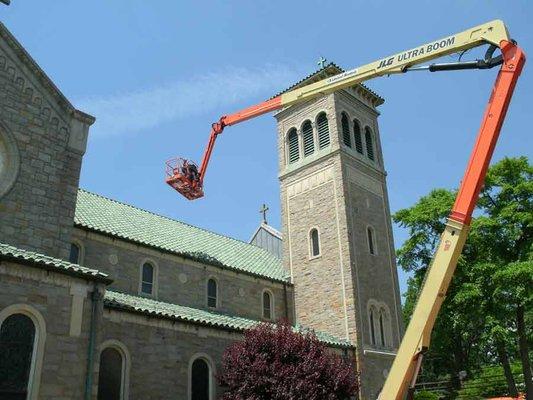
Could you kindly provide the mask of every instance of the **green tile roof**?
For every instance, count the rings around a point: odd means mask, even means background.
[[[259,321],[235,316],[227,315],[205,310],[197,309],[169,303],[162,302],[151,299],[106,290],[104,301],[105,307],[150,315],[155,317],[181,321],[189,323],[230,330],[237,331],[242,331],[251,328],[260,323]],[[354,347],[350,343],[325,333],[314,331],[320,341],[332,346],[345,348]],[[298,327],[298,331],[305,332],[306,328]]]
[[[75,220],[77,226],[169,252],[197,261],[238,271],[273,280],[288,283],[288,278],[280,260],[262,248],[165,217],[79,189],[78,193]]]
[[[48,270],[88,279],[102,282],[107,284],[111,282],[107,275],[96,270],[85,267],[62,260],[31,251],[21,249],[4,243],[0,243],[0,260],[4,260],[32,265],[32,266]]]

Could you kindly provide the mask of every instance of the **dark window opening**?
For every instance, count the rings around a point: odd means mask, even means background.
[[[80,258],[81,249],[80,249],[79,245],[75,244],[76,243],[71,243],[70,248],[69,262],[75,264],[79,264]]]
[[[380,328],[381,344],[384,348],[386,344],[385,338],[384,321],[384,318],[383,311],[380,312],[379,321]]]
[[[102,351],[100,358],[98,389],[97,400],[121,400],[121,394],[123,382],[123,362],[122,355],[116,348],[108,347]]]
[[[311,245],[311,253],[312,257],[320,255],[320,249],[319,234],[317,229],[312,229],[310,233]]]
[[[33,321],[27,316],[23,314],[12,314],[4,320],[0,329],[0,398],[10,400],[26,400],[28,393],[28,386],[36,331]]]
[[[191,400],[209,400],[210,384],[210,372],[209,367],[206,361],[202,359],[197,359],[192,363],[191,380]]]
[[[370,254],[375,254],[375,247],[374,240],[374,236],[372,228],[368,227],[367,229],[368,245]]]
[[[265,291],[264,293],[263,291],[263,318],[267,319],[271,319],[272,317],[272,311],[271,296],[269,292]]]
[[[214,279],[210,279],[208,280],[207,289],[207,299],[208,307],[215,308],[217,307],[217,284],[215,280]]]
[[[371,340],[371,344],[374,345],[376,344],[375,330],[374,323],[374,313],[372,308],[370,311],[370,318],[369,316],[370,322]]]
[[[152,295],[153,293],[154,273],[154,269],[153,265],[149,263],[145,263],[142,267],[142,272],[141,291],[142,293]]]

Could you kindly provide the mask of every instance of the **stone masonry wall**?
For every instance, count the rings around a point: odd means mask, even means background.
[[[242,340],[241,333],[183,324],[161,319],[114,310],[105,309],[99,330],[99,344],[97,349],[96,368],[98,371],[99,355],[107,343],[118,344],[127,351],[129,360],[129,398],[146,400],[187,399],[190,385],[190,369],[192,361],[199,356],[208,360],[212,368],[213,382],[213,398],[217,399],[224,390],[217,385],[215,376],[221,369],[222,354],[228,346],[238,340]],[[347,350],[330,349],[339,354],[346,354]],[[350,350],[348,355],[353,356]]]
[[[48,88],[44,88],[36,78],[35,73],[13,50],[11,41],[3,29],[0,41],[0,141],[10,140],[15,144],[8,157],[17,157],[15,182],[9,191],[0,198],[0,242],[66,259],[68,255],[82,155],[82,151],[73,149],[72,145],[71,128],[74,124],[73,119],[50,93]]]
[[[292,296],[292,285],[286,285],[287,294],[282,284],[244,274],[240,274],[215,267],[204,265],[146,247],[134,245],[117,239],[113,239],[94,233],[89,233],[76,227],[74,236],[83,248],[83,263],[88,266],[98,266],[99,270],[108,274],[114,281],[108,288],[114,290],[139,296],[140,275],[142,263],[150,260],[156,267],[156,300],[197,308],[206,309],[207,295],[206,291],[207,279],[214,277],[218,283],[219,308],[215,311],[260,320],[262,316],[262,293],[264,289],[270,290],[274,299],[274,319],[291,318],[292,313],[286,304]]]
[[[390,216],[377,120],[378,112],[366,103],[358,99],[355,91],[346,90],[338,92],[277,113],[278,125],[282,214],[284,242],[284,259],[295,286],[295,299],[296,319],[311,326],[351,340],[357,347],[357,360],[362,382],[361,399],[373,399],[379,391],[387,374],[402,333],[401,312]],[[327,111],[331,144],[328,152],[318,152],[293,164],[286,165],[286,134],[291,127],[299,128],[305,119],[311,119],[321,111]],[[357,119],[361,126],[365,150],[364,127],[369,126],[373,133],[375,161],[344,145],[340,125],[342,111],[349,115],[353,142],[353,118]],[[368,310],[370,300],[388,308],[390,318],[386,323],[386,346],[371,343]],[[321,254],[317,259],[310,256],[309,230],[315,226],[320,234]],[[367,229],[369,225],[374,230],[377,254],[371,255],[368,248]]]
[[[18,264],[6,262],[0,262],[0,312],[11,306],[18,305],[29,306],[37,310],[44,319],[46,335],[44,347],[44,353],[40,383],[39,399],[46,400],[56,400],[79,399],[83,398],[86,373],[88,344],[88,335],[90,322],[91,302],[87,297],[84,301],[81,319],[81,334],[77,336],[70,336],[71,307],[72,303],[71,287],[89,287],[88,283],[82,280]],[[37,333],[42,336],[43,332]]]
[[[196,328],[161,320],[127,314],[116,311],[104,310],[104,317],[99,341],[98,352],[103,350],[102,342],[111,341],[117,341],[124,345],[130,356],[131,364],[129,370],[129,399],[153,400],[174,399],[188,399],[190,373],[189,368],[194,356],[200,354],[211,361],[213,376],[220,370],[222,354],[226,347],[241,336],[236,334],[224,333],[208,329]],[[215,395],[221,393],[221,389],[214,383]],[[96,364],[98,369],[99,353]]]

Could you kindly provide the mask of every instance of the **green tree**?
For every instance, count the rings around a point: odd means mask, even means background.
[[[509,263],[496,272],[493,278],[495,282],[495,289],[494,293],[495,299],[508,307],[510,315],[514,315],[516,320],[516,328],[518,339],[518,343],[520,358],[522,365],[522,370],[524,377],[526,393],[528,399],[533,399],[533,387],[530,358],[529,360],[529,352],[528,337],[532,333],[527,331],[525,314],[530,311],[533,300],[533,261]]]
[[[528,318],[531,318],[531,293],[525,290],[532,286],[526,276],[532,277],[529,261],[532,257],[533,195],[532,168],[525,157],[503,159],[489,169],[468,240],[461,256],[455,276],[434,329],[431,349],[427,356],[425,371],[435,376],[449,374],[454,378],[461,369],[470,373],[479,369],[483,363],[492,363],[497,361],[501,364],[510,394],[516,393],[516,385],[511,371],[509,358],[516,354],[517,340],[524,371],[530,371],[528,353],[531,333],[526,330]],[[410,317],[426,272],[454,200],[455,192],[438,188],[422,198],[411,208],[398,211],[393,217],[395,222],[409,231],[409,237],[398,251],[398,261],[404,270],[413,272],[413,277],[409,280],[404,311],[406,321]]]

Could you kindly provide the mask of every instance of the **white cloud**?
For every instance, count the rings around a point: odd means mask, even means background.
[[[259,69],[239,68],[229,68],[221,71],[202,74],[154,88],[107,96],[86,98],[76,102],[78,108],[96,117],[96,123],[91,129],[92,136],[101,136],[127,134],[155,127],[162,123],[168,122],[193,115],[197,115],[220,108],[224,112],[231,112],[236,110],[226,109],[234,103],[260,95],[269,96],[297,80],[300,73],[292,68],[277,65]]]

